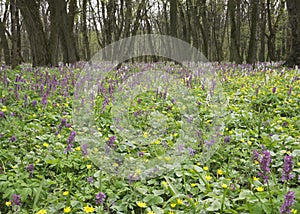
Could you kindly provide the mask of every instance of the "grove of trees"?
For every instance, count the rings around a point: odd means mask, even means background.
[[[294,0],[162,0],[151,0],[147,1],[141,0],[0,0],[0,60],[14,67],[23,62],[30,62],[34,66],[58,66],[59,62],[72,63],[89,60],[98,50],[119,39],[140,34],[160,34],[174,36],[187,42],[197,48],[211,61],[228,61],[238,63],[254,63],[260,61],[281,61],[288,66],[300,65],[300,0]]]

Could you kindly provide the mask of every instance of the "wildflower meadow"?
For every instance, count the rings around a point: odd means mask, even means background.
[[[4,66],[0,67],[0,213],[7,214],[17,213],[24,214],[91,213],[174,214],[224,213],[285,214],[300,212],[300,72],[298,68],[290,69],[267,63],[257,63],[257,65],[211,64],[217,75],[216,79],[222,88],[222,102],[207,100],[210,90],[202,81],[185,69],[175,63],[123,64],[108,75],[104,84],[100,84],[93,97],[94,103],[87,103],[88,97],[76,96],[76,88],[84,63],[79,63],[75,66],[62,66],[52,68],[21,66],[14,69]],[[154,67],[176,78],[176,86],[187,88],[189,93],[181,103],[180,99],[183,95],[172,94],[172,87],[146,90],[129,99],[123,85],[134,75]],[[89,105],[94,118],[92,132],[87,132],[82,128],[88,113],[82,115],[81,124],[74,121],[73,114],[80,105]],[[211,127],[221,127],[217,135],[210,135]],[[189,121],[193,121],[193,126],[185,125],[185,115],[190,115]],[[116,114],[120,119],[120,123],[113,120]],[[197,115],[193,115],[189,109],[196,109]],[[90,143],[89,138],[90,134],[94,136],[94,141]],[[220,91],[215,91],[210,97],[214,97]],[[116,110],[120,105],[125,112]],[[120,90],[119,96],[114,96]],[[132,136],[132,130],[137,130]]]

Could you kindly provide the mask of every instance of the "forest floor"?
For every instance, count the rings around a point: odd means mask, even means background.
[[[300,210],[300,187],[300,70],[269,66],[262,64],[254,69],[249,65],[235,65],[231,64],[211,65],[218,76],[204,79],[199,75],[172,64],[157,64],[124,64],[120,69],[101,76],[100,83],[90,79],[92,83],[98,83],[96,88],[88,84],[88,75],[81,72],[83,67],[34,68],[23,66],[13,70],[3,65],[0,70],[0,213],[123,213],[164,214],[213,213],[295,213]],[[148,70],[156,71],[147,75]]]

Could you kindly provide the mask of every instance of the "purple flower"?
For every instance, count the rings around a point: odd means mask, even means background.
[[[204,141],[206,146],[210,147],[214,145],[215,144],[215,140],[212,140],[208,141],[210,140],[206,140]]]
[[[114,143],[116,139],[116,136],[111,136],[107,142],[107,145],[110,147],[114,147]]]
[[[231,137],[229,136],[225,136],[224,141],[226,143],[230,143],[230,141]]]
[[[138,153],[139,158],[140,156],[141,158],[144,154],[144,152],[140,151]]]
[[[63,118],[61,121],[61,125],[64,126],[67,124],[66,118]]]
[[[294,174],[291,174],[291,173],[293,169],[293,165],[292,156],[290,155],[286,155],[284,158],[284,165],[282,173],[282,180],[283,182],[286,181],[290,180],[294,178]]]
[[[104,193],[100,192],[97,194],[96,195],[96,205],[100,205],[98,204],[102,205],[106,197],[106,195]]]
[[[35,164],[29,164],[26,169],[30,174],[29,177],[33,177],[34,165]]]
[[[12,201],[11,199],[12,205],[20,206],[21,204],[21,196],[16,194],[13,194],[12,197]]]
[[[5,115],[4,112],[0,111],[0,118],[4,118]]]
[[[37,104],[37,101],[35,100],[33,102],[32,100],[32,105],[34,108]]]
[[[15,142],[16,141],[16,137],[14,136],[11,137],[11,142]]]
[[[41,102],[44,108],[45,108],[48,102],[46,93],[45,95],[43,95]]]
[[[276,93],[276,87],[273,87],[272,92],[272,93]]]
[[[270,152],[264,149],[264,148],[263,146],[262,156],[260,160],[260,165],[261,173],[258,174],[260,175],[258,176],[263,177],[264,181],[264,184],[268,182],[268,175],[270,172],[270,165],[271,161]]]
[[[259,152],[257,150],[253,150],[252,152],[253,154],[252,158],[255,160],[259,160],[259,156],[260,156]]]
[[[289,191],[285,196],[284,198],[284,202],[280,209],[280,214],[290,214],[291,212],[291,208],[293,205],[295,201],[295,193],[293,191]]]
[[[25,93],[24,95],[24,105],[27,106],[28,106],[28,97]]]
[[[87,152],[88,144],[87,145],[86,143],[82,145],[82,149],[81,149],[83,157],[84,156],[88,155],[88,150]]]
[[[190,156],[194,156],[196,151],[190,147],[188,147],[188,152]]]
[[[292,87],[290,87],[288,92],[288,96],[290,96],[292,92]]]
[[[68,143],[73,143],[75,140],[76,133],[73,129],[68,139]]]
[[[90,184],[93,183],[94,179],[93,181],[93,177],[88,177],[87,180]]]

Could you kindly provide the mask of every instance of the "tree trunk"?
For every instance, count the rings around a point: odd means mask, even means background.
[[[1,22],[0,23],[0,39],[1,45],[3,49],[4,55],[5,64],[10,65],[11,63],[10,52],[8,44],[7,38],[5,34],[6,29],[5,28],[5,23]]]
[[[33,67],[38,66],[48,66],[49,64],[49,60],[48,51],[45,33],[44,32],[42,23],[39,12],[39,6],[36,2],[35,0],[17,0],[17,6],[20,10],[23,17],[24,22],[26,30],[27,31],[30,43],[32,62]]]
[[[50,31],[49,46],[50,64],[52,66],[58,67],[59,63],[58,61],[59,43],[59,28],[57,20],[56,22],[57,16],[57,12],[55,8],[54,3],[55,0],[49,0],[50,19]]]
[[[267,0],[267,11],[268,21],[269,35],[267,36],[268,52],[269,57],[270,61],[276,61],[275,46],[275,35],[276,37],[275,31],[273,27],[272,20],[271,4],[270,0]]]
[[[230,18],[231,30],[230,36],[231,40],[230,45],[230,61],[241,65],[242,61],[239,50],[238,41],[238,36],[237,32],[238,32],[236,27],[235,12],[236,3],[235,0],[229,0],[228,3],[229,14]]]
[[[170,35],[177,38],[177,27],[178,29],[177,22],[177,0],[170,0]]]
[[[89,42],[87,32],[87,21],[86,23],[87,17],[87,0],[83,0],[82,7],[82,29],[83,39],[84,49],[83,47],[84,52],[83,54],[86,61],[90,60],[91,56],[90,48],[89,46]]]
[[[256,42],[257,24],[258,6],[258,1],[256,0],[252,0],[251,5],[251,15],[250,38],[248,52],[247,63],[249,63],[251,64],[255,62],[256,58]]]
[[[17,42],[18,44],[17,26],[17,22],[16,18],[17,14],[16,2],[15,0],[11,0],[10,2],[11,26],[11,66],[13,69],[18,66],[19,62],[18,57]]]
[[[260,32],[260,47],[259,60],[260,62],[264,62],[265,60],[265,38],[266,26],[266,22],[265,5],[265,0],[261,0],[261,15]]]
[[[292,36],[292,45],[289,56],[288,57],[285,63],[285,65],[291,67],[296,66],[294,65],[300,66],[300,1],[298,0],[286,0],[288,13],[289,17],[289,23],[291,28]]]

